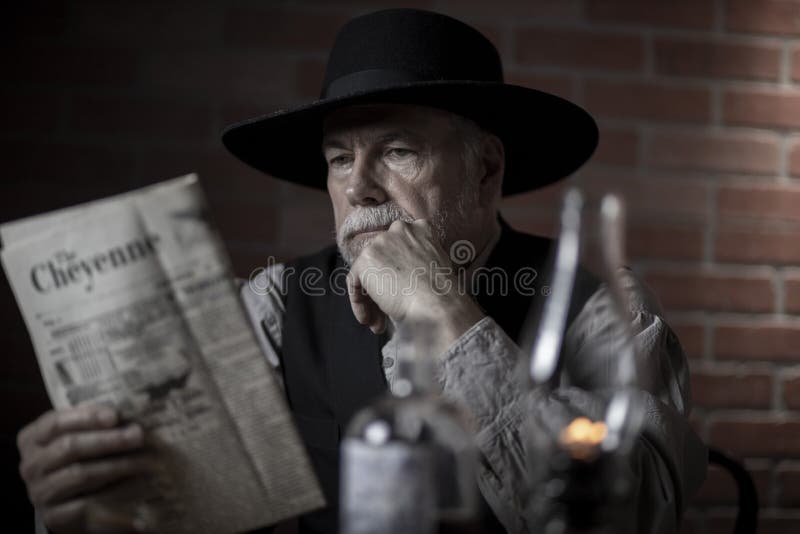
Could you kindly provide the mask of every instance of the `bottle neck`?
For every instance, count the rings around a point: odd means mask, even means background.
[[[435,374],[435,366],[431,356],[427,355],[414,356],[412,351],[398,349],[397,367],[392,389],[394,396],[403,397],[414,395],[426,395],[436,393],[438,385]]]
[[[435,356],[432,352],[432,324],[418,322],[413,324],[405,324],[398,328],[397,334],[397,366],[392,391],[396,396],[401,397],[412,395],[427,395],[437,392],[436,366],[434,360]]]

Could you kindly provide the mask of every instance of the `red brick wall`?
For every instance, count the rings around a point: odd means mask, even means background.
[[[420,0],[403,2],[243,1],[130,2],[54,1],[20,3],[2,16],[2,180],[0,186],[0,221],[109,194],[191,171],[199,171],[240,275],[272,255],[284,259],[314,249],[329,239],[332,222],[326,196],[261,177],[226,155],[217,137],[224,124],[315,98],[326,53],[337,26],[354,14],[393,5],[435,8],[474,23],[494,41],[503,56],[509,81],[554,92],[582,104],[597,117],[603,134],[593,161],[569,181],[596,191],[606,188],[622,191],[630,203],[630,257],[661,297],[690,357],[694,376],[695,424],[704,439],[747,459],[763,501],[761,532],[798,532],[800,524],[800,162],[800,2],[792,0]],[[47,405],[26,333],[6,284],[0,284],[3,331],[2,418],[3,500],[26,521],[28,512],[14,472],[13,432]],[[731,482],[713,470],[688,517],[686,531],[729,531],[735,494]],[[503,209],[514,225],[527,230],[549,230],[562,186],[509,199]]]

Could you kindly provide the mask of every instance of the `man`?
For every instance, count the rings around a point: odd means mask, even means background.
[[[589,158],[598,140],[594,122],[582,109],[552,95],[503,84],[499,57],[491,44],[475,30],[449,17],[416,10],[389,10],[354,19],[342,29],[331,52],[320,101],[233,126],[222,137],[227,147],[240,159],[276,177],[328,190],[334,209],[338,245],[288,264],[269,267],[241,291],[267,359],[280,371],[291,410],[330,505],[299,520],[302,532],[335,532],[339,439],[352,414],[393,383],[394,325],[425,319],[437,325],[431,349],[444,395],[462,404],[473,418],[480,455],[479,489],[497,521],[509,532],[527,532],[533,522],[524,495],[530,460],[524,453],[526,421],[580,405],[590,412],[600,401],[589,392],[565,389],[553,397],[531,397],[519,390],[515,376],[524,319],[534,300],[526,291],[506,294],[479,287],[475,294],[440,290],[433,275],[437,267],[499,268],[508,275],[530,267],[542,272],[551,242],[512,231],[497,215],[501,196],[540,187],[567,176]],[[675,532],[686,499],[704,477],[705,451],[688,426],[689,396],[686,364],[678,343],[637,281],[628,279],[628,290],[644,368],[642,398],[649,415],[629,467],[635,482],[635,505],[625,529],[631,532]],[[84,497],[150,465],[141,450],[142,432],[138,426],[117,427],[117,415],[109,409],[81,407],[46,414],[20,432],[21,472],[41,519],[54,532],[84,531],[99,526],[134,527],[130,519],[88,515]],[[589,281],[579,285],[567,337],[565,358],[582,371],[588,389],[605,362],[591,358],[604,343],[604,289]],[[310,268],[322,273],[324,292],[308,291],[296,274]],[[399,288],[414,287],[414,291],[386,291],[370,273],[389,269]],[[328,281],[339,268],[348,268],[346,293],[332,291]],[[452,252],[466,243],[470,252],[466,262]]]

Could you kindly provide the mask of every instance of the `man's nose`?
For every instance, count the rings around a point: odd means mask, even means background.
[[[377,172],[366,158],[357,158],[353,165],[346,188],[346,195],[351,205],[356,206],[374,206],[384,203],[387,199],[386,193],[382,186],[379,176]]]

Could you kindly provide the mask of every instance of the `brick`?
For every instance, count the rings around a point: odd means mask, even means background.
[[[518,18],[532,18],[541,19],[545,18],[570,19],[581,18],[582,8],[580,0],[499,0],[491,2],[486,2],[482,0],[437,0],[435,6],[436,10],[458,17],[468,16]]]
[[[736,505],[738,501],[738,487],[729,472],[715,465],[709,465],[706,480],[690,502],[696,505]],[[758,493],[762,498],[769,494],[770,482],[770,471],[766,466],[752,467],[746,464],[746,468],[752,477]]]
[[[558,234],[557,214],[553,213],[549,214],[538,213],[527,210],[504,210],[503,215],[512,227],[521,231],[535,235],[544,236],[555,238]]]
[[[793,93],[760,90],[756,91],[729,90],[724,93],[723,104],[723,120],[726,124],[772,128],[790,129],[800,127],[800,93],[792,92]]]
[[[748,368],[732,372],[724,370],[702,369],[693,370],[691,375],[692,391],[692,399],[695,407],[719,408],[769,408],[771,404],[773,381],[771,373],[753,371]]]
[[[712,445],[730,451],[736,455],[747,457],[762,457],[795,458],[800,457],[800,422],[792,420],[787,421],[764,415],[755,419],[721,419],[710,423],[710,441]]]
[[[703,511],[703,518],[695,517],[688,517],[686,522],[682,525],[681,534],[730,534],[735,532],[735,517],[738,510],[733,505],[724,507],[715,507]],[[800,529],[800,519],[794,509],[772,509],[762,502],[768,499],[769,493],[765,495],[758,495],[762,500],[758,518],[757,532],[765,534],[796,534]]]
[[[735,520],[735,509],[732,508],[727,511],[722,511],[714,510],[713,516],[709,517],[705,524],[705,528],[701,532],[704,534],[729,534],[734,532]]]
[[[74,23],[71,16],[71,7],[68,2],[57,0],[20,3],[14,5],[5,13],[0,27],[3,32],[3,38],[8,42],[23,45],[35,43],[41,44],[62,43],[69,34]]]
[[[800,276],[794,274],[785,275],[784,286],[784,301],[785,311],[789,313],[796,313],[800,312]]]
[[[744,133],[732,133],[658,132],[653,135],[648,146],[646,161],[654,166],[666,168],[764,175],[776,175],[779,171],[779,162],[780,154],[778,140],[775,136]]]
[[[623,71],[640,71],[643,65],[644,51],[642,38],[634,34],[617,34],[590,32],[581,30],[538,28],[517,29],[514,51],[514,59],[523,64],[542,66],[571,67],[586,69],[605,69]]]
[[[177,100],[99,96],[77,96],[72,100],[71,118],[68,124],[72,131],[102,136],[113,135],[131,136],[150,139],[175,139],[185,142],[191,140],[205,140],[217,133],[210,130],[211,116],[208,107]]]
[[[792,73],[792,78],[795,82],[800,80],[800,48],[795,48],[792,52],[792,67],[791,65]]]
[[[224,24],[224,39],[227,44],[236,46],[287,49],[307,51],[328,51],[339,29],[350,17],[343,13],[314,13],[276,7],[266,8],[232,7],[227,12]]]
[[[503,210],[508,209],[524,211],[549,212],[554,214],[558,213],[563,199],[563,195],[571,184],[566,181],[560,181],[537,190],[501,199]]]
[[[399,0],[391,3],[393,7],[424,9],[433,9],[435,0]],[[296,0],[292,3],[302,6],[305,9],[313,9],[319,7],[330,8],[331,4],[329,0]],[[376,3],[381,3],[374,0],[349,0],[341,3],[350,6],[355,6],[362,8],[365,6],[370,9],[375,8]]]
[[[257,243],[263,246],[265,252],[270,250],[265,244],[278,242],[281,238],[280,211],[259,209],[253,207],[243,208],[233,203],[225,203],[218,201],[209,201],[210,213],[220,234],[226,242],[234,243]]]
[[[238,210],[249,210],[251,214],[240,213],[252,226],[254,220],[258,220],[259,215],[269,208],[277,212],[286,205],[283,196],[284,183],[243,165],[232,157],[222,154],[226,159],[224,163],[207,158],[196,161],[195,166],[200,175],[203,187],[210,202]],[[258,221],[257,225],[266,224]]]
[[[324,78],[325,62],[321,60],[309,59],[303,59],[298,62],[295,86],[297,95],[304,98],[315,99],[319,98]]]
[[[800,35],[800,4],[793,0],[727,0],[725,13],[726,29],[733,31],[755,33],[785,35]]]
[[[4,129],[11,130],[14,134],[27,133],[33,133],[40,135],[44,132],[53,132],[58,126],[64,107],[65,98],[59,90],[26,91],[8,88],[0,90],[0,100],[14,105],[5,104],[0,112],[0,124],[4,124]]]
[[[329,197],[323,193],[292,184],[284,184],[284,198],[286,202],[280,214],[281,242],[285,249],[291,252],[293,257],[310,253],[330,244],[334,241],[333,231],[335,227],[333,213]],[[320,230],[330,228],[330,232]]]
[[[593,163],[599,163],[617,165],[635,166],[638,159],[638,149],[640,141],[638,134],[635,130],[627,129],[613,129],[601,127],[598,147],[592,159]]]
[[[628,256],[633,260],[646,258],[651,259],[686,260],[703,260],[705,240],[703,227],[698,225],[688,226],[681,226],[661,224],[656,224],[644,222],[630,225],[627,237]]]
[[[779,46],[745,44],[734,41],[723,41],[703,39],[685,40],[665,37],[654,39],[654,68],[656,73],[664,75],[721,78],[731,78],[778,81],[780,74],[781,51]]]
[[[689,516],[690,509],[685,515],[681,524],[679,532],[682,534],[729,534],[734,531],[735,516],[735,509],[731,506],[729,510],[715,508],[711,511],[702,510],[702,517]],[[718,517],[719,514],[725,514],[725,517]],[[716,517],[708,517],[713,513]]]
[[[709,90],[704,88],[671,86],[659,84],[591,80],[586,83],[584,90],[585,105],[592,114],[600,117],[649,119],[659,121],[673,121],[702,123],[710,121],[711,101]]]
[[[705,354],[705,327],[701,324],[690,323],[675,321],[671,321],[670,326],[676,334],[687,357],[694,359],[699,359]]]
[[[259,116],[268,114],[273,112],[277,109],[282,109],[286,106],[275,107],[261,102],[229,101],[220,104],[219,113],[219,118],[220,124],[229,125],[250,119]]]
[[[37,212],[46,211],[118,192],[146,184],[143,176],[137,172],[138,158],[130,148],[121,144],[111,147],[104,147],[91,144],[17,141],[7,143],[3,162],[5,183],[13,187],[13,194],[0,196],[0,211],[4,218],[11,219]],[[154,181],[167,177],[149,177]],[[63,180],[68,175],[71,180]]]
[[[3,375],[3,382],[17,386],[42,387],[41,375],[33,348],[32,343],[13,294],[4,272],[0,276],[0,320],[5,326],[3,337],[4,352],[8,355]],[[4,216],[8,212],[3,212]]]
[[[715,259],[719,261],[743,263],[796,265],[800,263],[800,248],[796,245],[800,239],[800,225],[771,225],[750,223],[742,224],[726,224],[722,222],[718,225],[715,241]]]
[[[796,507],[800,506],[800,466],[796,463],[791,463],[778,466],[777,471],[778,502],[779,506]]]
[[[106,47],[65,45],[49,47],[37,43],[31,46],[19,48],[12,53],[4,53],[4,79],[22,83],[30,83],[55,86],[64,85],[83,87],[126,88],[138,82],[140,74],[140,56],[135,51],[119,46],[110,46]]]
[[[714,21],[713,1],[709,0],[674,0],[666,3],[660,0],[590,0],[586,5],[587,18],[591,21],[634,24],[640,26],[672,27],[696,29],[711,29]]]
[[[218,44],[222,24],[217,2],[120,2],[84,1],[70,2],[71,8],[69,15],[70,27],[70,37],[75,40],[98,47],[123,43],[140,49],[191,48],[214,46]]]
[[[253,272],[258,270],[266,266],[285,262],[294,258],[290,256],[279,253],[280,245],[278,242],[244,243],[236,242],[227,242],[226,246],[233,265],[233,269],[236,276],[244,280],[248,280]]]
[[[796,143],[792,146],[790,153],[789,166],[789,172],[791,176],[796,177],[800,176],[800,144]]]
[[[785,379],[782,386],[783,396],[783,401],[788,409],[796,410],[800,410],[800,376]]]
[[[723,324],[716,327],[714,331],[715,358],[722,359],[755,360],[789,362],[795,362],[800,356],[800,326],[788,323],[772,322],[760,322],[751,321],[743,324]]]
[[[288,100],[295,90],[291,82],[297,75],[298,64],[290,58],[277,54],[266,54],[262,51],[242,50],[192,50],[170,50],[150,55],[142,60],[142,76],[155,91],[164,96],[175,95],[182,97],[187,94],[197,95],[212,104],[233,100],[258,102],[266,109],[277,109]]]
[[[789,166],[789,172],[792,176],[796,177],[800,177],[800,140],[794,139],[791,145],[790,151]]]
[[[775,219],[796,222],[800,222],[800,186],[792,185],[771,185],[748,184],[744,185],[738,185],[720,186],[716,203],[719,214],[726,216],[743,216]]]
[[[237,242],[266,244],[276,242],[280,237],[280,212],[285,203],[282,199],[283,184],[241,164],[220,147],[212,152],[203,152],[196,150],[179,150],[156,147],[141,151],[143,164],[140,171],[143,175],[166,178],[194,171],[198,173],[208,201],[211,216],[222,236],[228,243]]]
[[[52,407],[46,392],[43,382],[40,380],[37,384],[22,387],[18,384],[15,388],[5,387],[3,393],[3,398],[13,409],[4,410],[0,420],[0,427],[7,431],[11,430],[15,433],[24,426],[32,421]]]
[[[703,510],[696,510],[691,506],[691,500],[688,504],[689,506],[683,513],[679,524],[678,531],[682,534],[707,534],[705,527],[704,517],[702,517]]]
[[[759,517],[759,532],[771,534],[796,534],[800,529],[800,517],[798,517],[795,510],[778,510],[774,512],[770,511],[764,511]],[[771,517],[766,514],[773,513],[783,514],[785,516],[779,517]],[[728,532],[732,532],[729,527]]]
[[[665,308],[672,310],[689,310],[766,312],[774,310],[774,292],[770,278],[763,276],[739,276],[697,271],[693,272],[673,271],[652,271],[644,278],[660,299]]]
[[[557,95],[573,101],[575,94],[575,82],[571,77],[567,76],[536,74],[521,72],[512,68],[505,71],[505,78],[507,83],[530,88]]]
[[[707,219],[708,201],[708,186],[698,180],[688,180],[672,173],[658,174],[651,171],[642,172],[619,169],[598,168],[591,164],[582,170],[577,180],[572,180],[572,185],[577,185],[586,190],[587,194],[598,196],[611,192],[619,195],[625,200],[630,221],[644,221],[655,223],[664,220],[674,221],[678,220],[685,224],[693,224]]]

